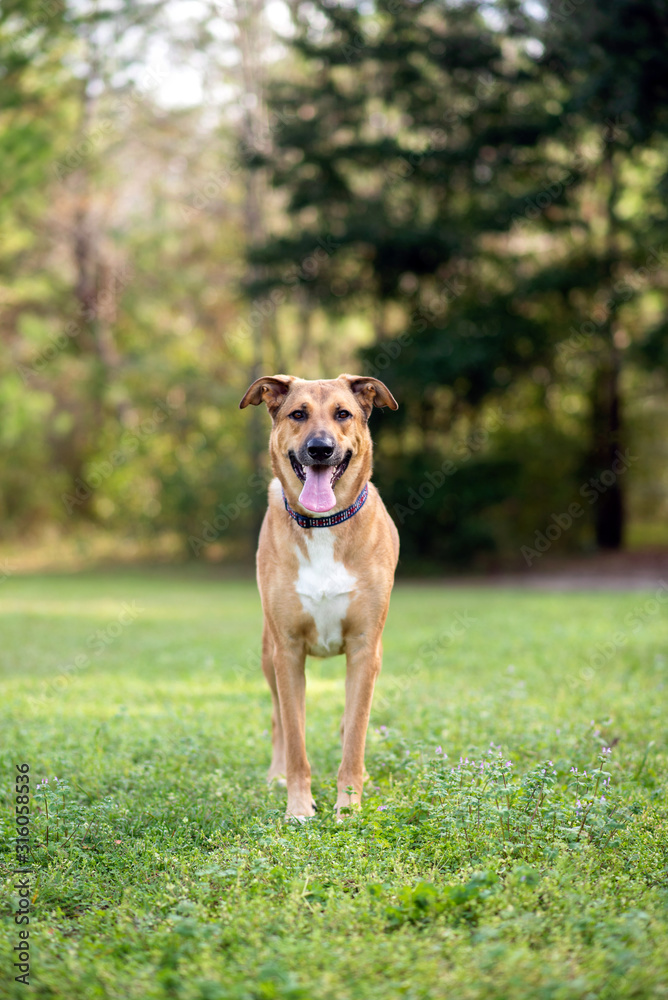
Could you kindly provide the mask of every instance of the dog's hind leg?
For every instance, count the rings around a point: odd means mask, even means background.
[[[266,780],[270,784],[274,781],[283,786],[287,785],[286,774],[285,742],[280,710],[280,706],[273,659],[274,651],[274,645],[271,637],[265,627],[262,639],[262,669],[270,689],[272,697],[272,759]]]

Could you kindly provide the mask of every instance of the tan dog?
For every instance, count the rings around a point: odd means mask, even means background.
[[[239,407],[266,402],[273,424],[269,447],[274,478],[269,487],[269,503],[259,538],[257,575],[264,613],[262,667],[273,696],[272,732],[273,754],[267,781],[287,779],[287,817],[301,819],[314,815],[310,768],[305,749],[305,655],[324,657],[345,653],[347,658],[345,711],[341,725],[342,762],[338,772],[337,816],[342,808],[361,803],[366,735],[375,681],[381,668],[381,642],[399,550],[399,535],[375,487],[369,481],[372,468],[372,443],[367,424],[373,406],[398,408],[394,397],[380,380],[344,374],[335,379],[308,381],[284,375],[256,379],[244,395]]]

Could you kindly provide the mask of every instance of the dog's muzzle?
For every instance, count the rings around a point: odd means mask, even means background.
[[[334,444],[322,439],[310,439],[300,451],[299,458],[291,451],[289,455],[292,467],[297,477],[304,485],[300,495],[300,502],[305,509],[318,513],[325,513],[337,505],[333,487],[345,472],[352,457],[352,451],[347,451],[342,458],[334,454]]]

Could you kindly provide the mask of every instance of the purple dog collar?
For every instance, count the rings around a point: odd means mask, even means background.
[[[333,514],[320,517],[312,517],[301,514],[291,509],[283,491],[283,497],[286,510],[293,519],[304,529],[331,527],[339,524],[353,517],[363,507],[368,495],[368,482],[358,497],[352,505],[345,509]]]

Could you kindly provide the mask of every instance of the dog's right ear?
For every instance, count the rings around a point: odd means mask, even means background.
[[[272,418],[283,402],[294,380],[294,376],[280,375],[261,377],[252,383],[241,400],[239,407],[243,409],[250,404],[255,405],[265,402]]]

